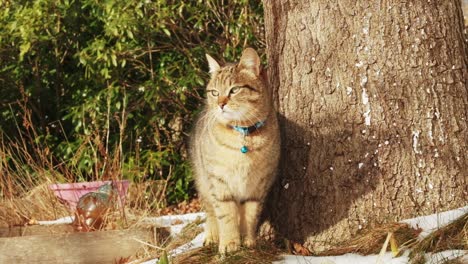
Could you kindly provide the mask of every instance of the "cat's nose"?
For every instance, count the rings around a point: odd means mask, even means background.
[[[223,110],[224,107],[227,103],[227,97],[221,97],[218,99],[218,103],[219,107]]]

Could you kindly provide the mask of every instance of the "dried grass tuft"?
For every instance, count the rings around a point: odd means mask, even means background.
[[[0,226],[15,226],[33,224],[38,220],[51,220],[70,215],[70,213],[65,206],[60,203],[48,188],[48,184],[44,183],[36,187],[27,193],[20,197],[0,200]]]
[[[446,250],[453,250],[457,249],[464,250],[468,250],[468,213],[466,213],[460,217],[449,224],[434,231],[428,235],[423,239],[414,245],[410,255],[411,263],[424,263],[424,254],[428,252],[435,253],[440,252]],[[453,263],[457,263],[455,259]]]
[[[395,244],[400,248],[414,241],[415,241],[421,230],[416,230],[412,228],[407,224],[401,223],[391,223],[363,230],[360,232],[353,238],[343,244],[329,250],[320,253],[319,255],[323,256],[340,255],[348,253],[356,253],[364,255],[377,254],[381,251],[383,245],[389,233],[391,233]]]
[[[186,252],[175,257],[172,261],[172,263],[189,264],[213,264],[217,263],[236,264],[268,264],[281,259],[280,257],[281,251],[271,243],[261,240],[255,249],[243,248],[235,253],[224,255],[218,254],[217,246],[207,246]]]

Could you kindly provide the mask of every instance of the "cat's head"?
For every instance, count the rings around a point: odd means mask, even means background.
[[[206,55],[208,60],[211,77],[206,89],[207,95],[208,110],[213,113],[220,122],[246,126],[252,125],[260,121],[264,121],[269,113],[270,109],[270,105],[268,93],[263,76],[259,57],[255,50],[248,48],[243,51],[239,64],[227,64],[222,66],[214,59],[210,56]]]

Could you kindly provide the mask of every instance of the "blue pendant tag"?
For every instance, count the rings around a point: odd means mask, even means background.
[[[245,154],[246,153],[250,150],[246,147],[248,146],[242,146],[240,150],[241,152]]]

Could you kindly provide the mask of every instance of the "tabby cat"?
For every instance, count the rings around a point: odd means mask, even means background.
[[[205,244],[218,243],[220,253],[232,252],[238,250],[242,243],[245,247],[254,247],[256,240],[256,231],[259,215],[266,195],[275,177],[280,151],[280,140],[278,124],[275,111],[272,105],[271,96],[261,69],[260,59],[255,50],[248,48],[243,51],[239,64],[229,64],[222,66],[211,57],[207,55],[211,77],[206,89],[207,97],[205,108],[195,126],[191,139],[190,154],[194,169],[196,186],[207,215],[205,231]]]

